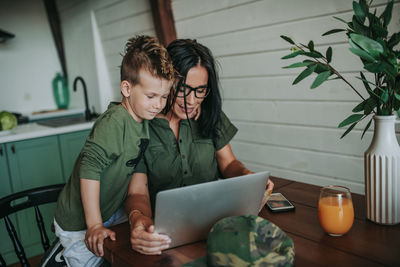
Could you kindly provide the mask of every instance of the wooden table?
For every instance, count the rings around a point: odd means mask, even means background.
[[[317,211],[317,205],[320,187],[308,184],[272,177],[275,184],[274,192],[282,192],[296,207],[295,211],[280,213],[272,213],[264,208],[259,215],[278,225],[283,230],[293,239],[295,246],[295,266],[400,266],[400,225],[392,226],[382,226],[366,220],[365,205],[365,197],[357,194],[352,194],[355,211],[355,220],[352,228],[349,233],[341,237],[332,237],[324,233],[318,222]],[[129,224],[121,224],[112,228],[116,233],[118,241],[105,240],[105,258],[115,266],[179,266],[194,259],[206,255],[206,241],[199,242],[164,251],[161,256],[148,256],[142,255],[132,250],[129,243]]]

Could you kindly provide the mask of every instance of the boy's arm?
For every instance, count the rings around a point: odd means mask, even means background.
[[[130,241],[133,249],[143,254],[150,255],[156,255],[161,254],[161,251],[169,247],[170,239],[168,236],[155,233],[154,228],[153,220],[151,219],[152,215],[149,194],[147,184],[147,175],[144,173],[134,173],[129,185],[127,197],[125,203],[125,208],[130,225],[131,235]]]
[[[85,237],[85,243],[89,250],[93,252],[96,256],[101,257],[104,255],[103,247],[104,239],[108,237],[115,241],[115,232],[112,231],[104,227],[103,224],[100,208],[100,181],[81,178],[80,180],[81,196],[85,217],[87,227],[87,231]]]

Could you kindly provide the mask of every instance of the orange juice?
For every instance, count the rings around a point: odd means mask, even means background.
[[[320,224],[325,231],[329,234],[336,235],[342,235],[348,232],[353,224],[354,218],[354,211],[352,201],[349,199],[341,197],[324,197],[319,200],[318,207],[318,215]]]

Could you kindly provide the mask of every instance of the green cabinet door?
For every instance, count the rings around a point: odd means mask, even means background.
[[[5,144],[0,144],[0,198],[10,195],[12,191],[10,180]],[[17,260],[12,244],[7,231],[5,227],[4,220],[0,220],[0,252],[3,257],[7,263],[11,263]],[[15,220],[15,216],[10,216],[11,220]]]
[[[59,139],[61,151],[62,164],[65,181],[67,181],[72,173],[73,167],[78,156],[85,143],[86,139],[90,132],[90,130],[81,131],[59,135]]]
[[[19,141],[6,144],[7,154],[13,191],[18,192],[24,190],[47,185],[64,183],[61,160],[59,149],[58,136],[51,136],[39,138]],[[17,214],[17,222],[20,239],[25,249],[26,254],[28,258],[35,255],[43,253],[43,249],[41,245],[40,237],[35,218],[34,209],[28,209]],[[42,205],[40,208],[45,224],[46,230],[49,236],[51,242],[55,239],[51,231],[51,224],[53,220],[55,206],[55,202],[50,204]]]
[[[7,161],[6,153],[5,144],[0,144],[0,193],[0,198],[2,198],[12,193],[12,191],[10,181],[9,171]]]

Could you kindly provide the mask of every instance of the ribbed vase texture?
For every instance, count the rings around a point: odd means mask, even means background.
[[[395,133],[395,126],[396,116],[374,116],[375,128],[374,135],[370,146],[365,152],[364,158],[365,166],[365,187],[367,203],[367,218],[372,221],[381,224],[386,224],[390,225],[400,223],[400,148]]]

